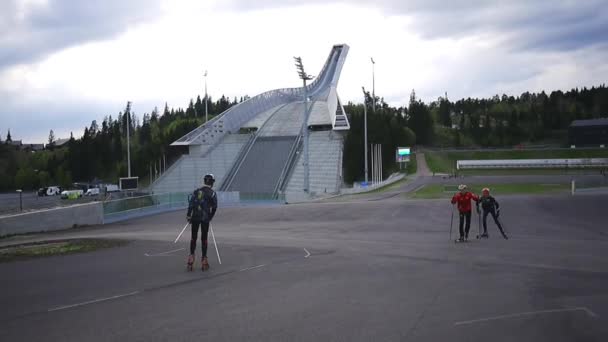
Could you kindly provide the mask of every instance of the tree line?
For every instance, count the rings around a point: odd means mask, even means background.
[[[453,102],[448,99],[447,94],[428,104],[420,100],[412,89],[408,106],[392,107],[386,104],[382,98],[376,97],[376,112],[372,111],[372,98],[366,92],[366,103],[368,107],[368,144],[381,143],[383,147],[383,176],[386,177],[398,169],[395,159],[396,148],[417,145],[440,147],[510,147],[521,144],[544,143],[563,146],[567,145],[567,128],[573,120],[608,117],[608,89],[604,84],[597,87],[587,88],[576,88],[565,92],[558,90],[547,95],[544,91],[537,93],[525,92],[519,96],[496,95],[491,98],[481,99],[466,98]],[[363,105],[349,103],[345,108],[351,124],[351,129],[346,136],[344,150],[345,181],[349,183],[364,180],[363,131]]]
[[[0,191],[12,191],[16,189],[29,190],[44,186],[57,185],[69,188],[74,181],[88,182],[97,180],[116,184],[119,177],[127,177],[127,124],[129,124],[131,163],[132,176],[140,176],[140,181],[147,181],[152,168],[152,174],[157,174],[165,161],[167,165],[184,153],[183,149],[168,147],[173,142],[205,122],[205,103],[199,96],[195,101],[191,100],[187,108],[169,108],[166,103],[162,112],[155,108],[149,113],[145,113],[140,117],[126,110],[120,112],[115,117],[107,115],[100,124],[94,119],[89,126],[84,128],[82,136],[76,139],[72,134],[67,143],[61,147],[54,147],[55,139],[53,130],[49,132],[49,143],[46,150],[33,153],[18,149],[6,143],[0,145]],[[223,96],[215,101],[209,97],[208,107],[209,119],[248,98],[232,99]]]
[[[565,131],[572,120],[608,117],[608,88],[603,86],[561,91],[533,93],[526,92],[517,97],[504,95],[485,99],[466,98],[453,102],[448,99],[447,94],[428,104],[420,100],[412,90],[408,106],[394,107],[386,103],[383,98],[366,93],[365,104],[368,109],[368,144],[383,144],[382,154],[384,178],[398,169],[395,159],[396,147],[418,145],[448,147],[473,146],[490,147],[545,142],[566,145]],[[66,148],[53,148],[54,132],[49,133],[50,148],[42,152],[30,153],[18,150],[6,144],[0,144],[0,191],[11,191],[17,188],[30,189],[53,184],[68,186],[74,181],[90,181],[96,179],[116,183],[117,178],[127,174],[126,148],[126,128],[129,121],[132,174],[143,180],[159,171],[159,161],[166,159],[168,166],[186,150],[168,146],[174,141],[204,123],[204,103],[199,96],[196,100],[191,100],[186,109],[169,109],[167,104],[162,112],[156,108],[140,117],[126,111],[120,112],[116,117],[106,116],[100,125],[94,120],[80,138],[71,137]],[[364,104],[348,103],[345,107],[351,126],[345,137],[343,160],[345,182],[350,183],[364,179],[363,133]],[[211,118],[249,97],[231,100],[223,96],[214,102],[210,99],[208,109]]]

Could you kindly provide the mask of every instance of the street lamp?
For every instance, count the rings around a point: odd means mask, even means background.
[[[362,89],[364,97],[364,147],[364,160],[365,166],[364,165],[365,182],[367,186],[368,178],[368,155],[367,128],[367,110],[366,93],[364,87],[362,87]]]
[[[208,120],[208,103],[207,86],[207,77],[208,73],[207,70],[205,70],[204,75],[205,94],[205,124]]]
[[[306,82],[309,80],[313,79],[313,76],[309,75],[305,72],[301,57],[294,57],[295,63],[299,76],[303,82],[303,92],[304,114],[304,121],[301,129],[301,133],[304,138],[304,191],[310,194],[309,183],[309,147],[308,126],[309,112],[307,108],[307,104],[308,100]]]
[[[20,211],[23,211],[22,200],[22,189],[18,189],[15,191],[19,193],[20,203]]]
[[[375,74],[375,62],[373,58],[370,58],[372,63],[372,88],[373,106],[373,112],[375,113]]]
[[[130,150],[130,119],[131,101],[127,101],[127,106],[125,111],[125,115],[127,115],[127,131],[126,129],[127,135],[127,152],[128,172],[128,177],[131,177],[131,171]]]

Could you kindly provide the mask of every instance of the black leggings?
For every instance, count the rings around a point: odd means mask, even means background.
[[[191,222],[192,232],[190,246],[190,253],[193,254],[195,253],[196,246],[199,227],[200,225],[201,231],[201,239],[202,257],[206,257],[207,255],[208,238],[209,222],[193,221]]]
[[[469,212],[460,212],[459,219],[459,227],[460,237],[464,237],[466,232],[466,236],[468,236],[470,228],[471,218],[471,211],[467,211]],[[463,231],[463,226],[465,222],[465,217],[466,219],[466,227]]]
[[[504,234],[503,229],[500,223],[496,214],[495,210],[484,210],[483,213],[483,223],[484,233],[487,233],[487,218],[488,214],[491,214],[494,221],[497,226],[501,232],[502,233]]]

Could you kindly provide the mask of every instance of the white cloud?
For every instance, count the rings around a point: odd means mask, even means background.
[[[471,96],[490,96],[502,92],[517,94],[527,90],[536,91],[604,83],[608,72],[602,61],[606,56],[606,50],[596,44],[571,51],[521,49],[522,44],[514,43],[512,31],[466,30],[457,35],[432,35],[420,28],[421,20],[399,10],[392,13],[378,4],[322,4],[258,7],[240,11],[211,2],[189,1],[178,2],[166,1],[162,5],[156,18],[138,26],[128,26],[117,38],[100,41],[91,41],[55,52],[39,62],[17,65],[0,72],[0,100],[6,104],[0,109],[1,135],[8,126],[14,135],[42,142],[52,127],[59,136],[79,132],[93,120],[122,110],[127,100],[133,101],[136,113],[150,112],[154,106],[162,107],[166,101],[173,107],[186,106],[189,99],[203,92],[203,71],[208,70],[209,93],[214,96],[225,94],[229,96],[255,95],[268,89],[300,86],[291,56],[301,55],[309,74],[317,74],[334,43],[348,43],[351,48],[340,80],[339,93],[344,101],[360,101],[362,85],[371,88],[371,55],[376,59],[376,93],[395,105],[406,105],[412,88],[426,101],[433,100],[447,91],[452,99]]]

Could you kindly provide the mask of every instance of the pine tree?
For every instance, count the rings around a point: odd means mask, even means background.
[[[54,145],[55,139],[54,133],[52,129],[51,129],[49,133],[48,140],[48,145]]]
[[[7,143],[7,144],[12,142],[12,136],[11,138],[10,128],[7,133],[7,137],[6,138],[5,143]]]

